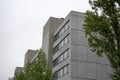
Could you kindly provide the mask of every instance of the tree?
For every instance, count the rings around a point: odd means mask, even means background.
[[[40,51],[36,59],[37,60],[35,60],[31,63],[31,67],[32,71],[31,74],[33,75],[31,75],[33,79],[34,80],[50,80],[51,76],[51,70],[49,68],[46,58],[45,54],[41,49]]]
[[[24,73],[21,71],[20,73],[16,74],[15,75],[14,80],[26,80]]]
[[[24,71],[23,71],[16,75],[15,76],[14,80],[50,80],[51,76],[51,70],[49,68],[46,58],[45,53],[41,50],[40,50],[38,55],[36,59],[31,63],[27,63],[25,66]]]
[[[85,23],[84,22],[83,27],[85,31],[85,33],[88,39],[89,46],[90,46],[92,51],[96,53],[98,56],[102,56],[104,54],[106,55],[110,63],[112,68],[114,69],[114,73],[113,73],[111,78],[113,79],[111,80],[120,80],[120,0],[89,0],[89,4],[90,4],[92,9],[90,12],[90,10],[86,12],[86,16]]]

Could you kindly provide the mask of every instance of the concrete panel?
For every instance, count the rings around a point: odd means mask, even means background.
[[[84,17],[85,15],[81,16],[79,16],[78,19],[78,29],[79,29],[84,31],[83,26],[83,25],[85,18]]]
[[[78,43],[78,35],[76,30],[71,30],[71,41],[73,44],[79,44],[80,42]],[[82,44],[82,39],[81,41]],[[79,35],[80,35],[80,34],[79,33]]]
[[[82,46],[77,46],[77,51],[78,49],[77,54],[77,58],[75,59],[82,61],[86,61],[86,47]]]
[[[71,45],[71,59],[75,60],[86,61],[86,47],[82,46],[75,45]]]
[[[94,79],[96,79],[96,64],[94,63],[87,63],[87,78]]]
[[[84,32],[79,30],[71,29],[71,42],[74,44],[78,44],[84,46],[88,46],[88,43],[86,38]]]
[[[57,79],[58,80],[71,80],[70,73],[66,73],[68,74],[63,75],[61,78]]]
[[[87,59],[88,62],[92,62],[96,63],[97,61],[97,55],[91,51],[89,47],[86,47],[86,51]]]
[[[103,57],[98,57],[97,59],[97,63],[104,64],[109,64],[109,62],[106,56],[103,54]]]
[[[76,62],[77,64],[77,77],[81,77],[86,78],[87,70],[86,71],[87,66],[86,62],[82,62],[78,61]]]
[[[77,66],[77,62],[75,61],[71,61],[71,75],[73,76],[77,76],[77,69],[78,71]]]
[[[75,45],[71,45],[71,58],[72,60],[76,60],[77,59],[78,47]]]
[[[88,79],[80,77],[71,77],[71,80],[88,80]]]
[[[106,71],[106,66],[105,65],[97,64],[97,80],[108,80],[107,74],[108,75]]]
[[[108,65],[106,65],[106,71],[107,77],[106,75],[107,79],[107,80],[111,80],[110,76],[111,74],[111,72],[112,74],[114,70]]]
[[[85,36],[84,34],[83,36],[83,44],[88,47],[89,45],[88,44],[88,40]],[[83,33],[84,33],[84,32],[83,31]]]
[[[71,17],[72,24],[72,28],[80,30],[83,30],[82,24],[83,26],[84,20],[85,14],[80,13],[82,14],[78,13],[73,13]]]
[[[78,26],[77,28],[78,24],[78,16],[71,16],[71,28],[74,29],[78,29]]]

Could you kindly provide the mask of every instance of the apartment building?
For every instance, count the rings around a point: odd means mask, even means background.
[[[16,73],[17,74],[18,74],[22,71],[24,71],[24,68],[27,63],[31,63],[37,56],[39,51],[37,50],[32,50],[31,49],[27,50],[27,52],[25,53],[24,66],[22,67],[16,67],[14,73],[14,77]],[[9,79],[10,79],[10,78],[9,77]]]
[[[24,65],[25,67],[25,64],[29,62],[29,63],[33,61],[31,60],[35,59],[33,58],[36,57],[36,55],[37,55],[39,51],[37,50],[32,50],[31,49],[27,50],[27,52],[25,54]]]
[[[43,37],[42,48],[43,50],[46,54],[48,62],[49,65],[55,75],[52,77],[56,80],[110,80],[109,74],[113,71],[112,70],[106,57],[104,55],[102,58],[98,58],[96,54],[92,52],[91,51],[88,45],[87,39],[85,36],[84,31],[82,26],[84,22],[85,16],[85,14],[80,12],[72,11],[66,16],[68,17],[64,18],[58,18],[50,17],[43,29]]]
[[[14,77],[7,79],[9,80],[15,80],[12,78]]]
[[[16,67],[14,73],[14,77],[17,73],[18,75],[22,70],[23,72],[24,67]]]

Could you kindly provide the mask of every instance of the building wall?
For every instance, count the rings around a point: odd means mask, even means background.
[[[25,55],[24,63],[24,67],[26,63],[31,62],[35,55],[38,54],[39,51],[37,50],[28,50]]]
[[[12,78],[14,77],[7,79],[9,80],[15,80]]]
[[[43,37],[42,44],[42,48],[46,55],[49,65],[50,68],[52,68],[52,63],[53,49],[53,40],[54,42],[53,37],[54,32],[59,25],[63,20],[63,19],[56,18],[54,17],[50,17],[49,19],[43,28]]]
[[[48,29],[45,29],[43,31],[43,48],[46,53],[49,61],[47,62],[52,65],[53,65],[52,70],[53,73],[55,73],[55,77],[54,78],[58,80],[110,80],[109,76],[109,72],[110,74],[112,70],[106,57],[104,55],[102,58],[98,58],[96,54],[90,51],[90,49],[88,45],[87,39],[85,36],[84,31],[82,26],[84,22],[85,16],[85,14],[83,13],[78,12],[74,11],[71,11],[66,18],[62,22],[55,26],[56,28],[57,29],[53,29],[52,27]],[[48,23],[47,21],[47,26],[45,26],[45,28],[49,28],[47,27],[51,25],[49,24],[52,24],[53,27],[55,23],[59,21],[53,21],[52,23],[49,23],[53,20],[49,19]],[[65,57],[65,53],[67,49],[67,57]],[[66,37],[68,41],[66,44]],[[68,69],[67,73],[66,70],[66,69]],[[48,32],[51,31],[51,33]],[[67,30],[66,28],[67,25]],[[58,37],[55,36],[57,35]],[[47,32],[45,31],[47,30]],[[57,40],[54,40],[55,39]]]
[[[54,60],[60,55],[68,48],[70,49],[69,54],[69,58],[68,58],[53,68],[53,72],[54,72],[62,68],[64,65],[69,64],[69,73],[65,75],[64,75],[57,80],[110,80],[109,76],[109,72],[110,73],[112,69],[111,69],[108,61],[105,56],[101,58],[98,58],[96,54],[90,51],[90,49],[88,45],[87,38],[86,39],[84,31],[82,27],[82,26],[84,22],[85,16],[85,14],[79,12],[71,11],[61,24],[57,30],[56,29],[55,34],[60,31],[60,30],[68,20],[70,20],[68,24],[69,24],[70,28],[60,36],[60,37],[54,44],[54,49],[58,43],[59,44],[62,39],[69,33],[70,33],[70,42],[67,44],[56,53],[55,54],[54,56],[53,54],[53,60]]]
[[[22,71],[23,71],[24,68],[22,67],[16,67],[14,73],[14,77],[16,73],[17,74],[18,74]]]
[[[70,48],[71,52],[71,74],[72,80],[83,80],[81,79],[86,80],[110,80],[109,75],[108,73],[111,72],[110,66],[108,61],[106,57],[105,56],[101,58],[98,58],[96,54],[90,51],[90,49],[88,45],[87,40],[85,36],[84,31],[82,27],[82,25],[84,22],[85,14],[77,12],[71,12],[71,32],[70,30],[71,36],[71,50]]]
[[[68,66],[70,70],[70,42],[69,40],[66,44],[63,44],[65,45],[58,50],[60,51],[54,52],[53,59],[53,61],[57,58],[64,53],[64,51],[68,49],[68,57],[61,62],[57,65],[53,67],[53,72],[54,74],[57,70],[58,71],[64,67],[64,66],[69,65],[69,66]],[[62,33],[58,39],[54,42],[53,47],[53,51],[55,47],[60,43],[62,42],[60,41],[64,41],[65,37],[70,33],[70,25],[69,26],[70,22],[70,18],[68,17],[69,18],[65,18],[64,20],[59,26],[54,33],[54,36],[63,28],[67,26],[69,27],[69,28]],[[62,75],[58,80],[71,80],[71,76],[70,72],[67,73]]]

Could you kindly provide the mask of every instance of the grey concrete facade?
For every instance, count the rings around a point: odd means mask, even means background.
[[[37,55],[39,51],[37,50],[31,50],[29,49],[25,54],[24,65],[24,67],[26,63],[31,62],[35,55]]]
[[[22,70],[24,73],[24,70],[25,64],[29,63],[33,63],[32,62],[37,56],[39,51],[37,50],[32,50],[31,49],[27,50],[27,52],[25,53],[24,66],[22,67],[16,67],[14,71],[14,76],[17,74],[19,74]],[[13,78],[9,78],[9,80],[13,80],[14,77]]]
[[[78,12],[74,11],[71,11],[65,19],[63,19],[55,18],[51,17],[46,24],[43,29],[43,37],[42,48],[45,53],[46,53],[48,61],[49,64],[52,69],[52,72],[55,73],[54,79],[57,80],[110,80],[109,74],[113,71],[112,70],[106,57],[104,55],[102,58],[98,58],[96,54],[90,51],[90,49],[88,45],[87,39],[85,36],[84,31],[82,26],[84,22],[85,16],[85,14],[83,13]],[[59,37],[56,37],[57,36]]]
[[[42,46],[41,50],[42,48],[45,53],[48,60],[48,62],[51,69],[52,67],[52,57],[54,52],[53,49],[53,45],[54,39],[53,41],[54,37],[54,34],[53,36],[54,32],[58,26],[60,24],[62,24],[60,23],[64,20],[62,19],[52,17],[51,16],[45,25],[43,29],[43,35]]]
[[[24,68],[22,67],[16,67],[15,71],[14,72],[14,77],[17,73],[18,74],[22,71],[23,71]]]

